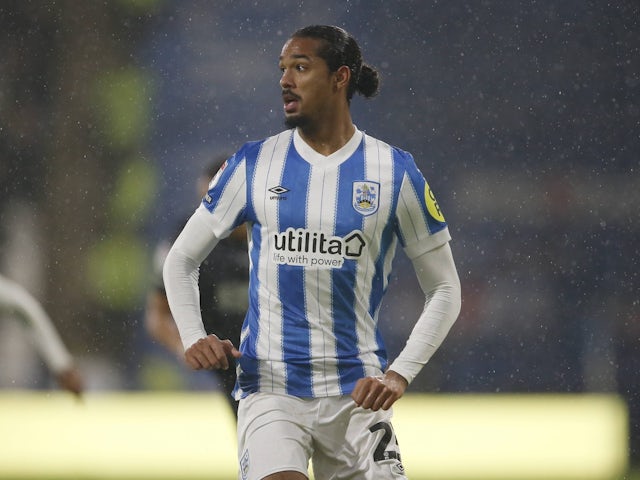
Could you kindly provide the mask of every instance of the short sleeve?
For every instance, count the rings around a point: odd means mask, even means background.
[[[246,161],[242,149],[225,162],[211,181],[208,190],[203,199],[200,208],[206,210],[210,215],[209,219],[213,234],[220,239],[226,237],[238,226],[244,222],[244,213],[246,209],[247,198],[246,191]]]
[[[405,152],[400,152],[400,164],[404,171],[401,183],[396,214],[397,231],[400,242],[409,258],[413,259],[420,255],[436,248],[446,243],[451,239],[446,221],[434,194],[425,178],[416,165],[411,155]]]

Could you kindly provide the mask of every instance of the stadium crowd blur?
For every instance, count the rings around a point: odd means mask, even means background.
[[[55,2],[14,0],[0,3],[0,269],[32,290],[48,310],[86,375],[88,389],[181,388],[182,372],[172,372],[169,358],[143,334],[142,315],[154,244],[199,202],[193,196],[193,180],[211,155],[283,129],[276,60],[288,33],[311,22],[342,25],[354,34],[382,76],[381,96],[370,101],[354,99],[354,120],[361,129],[412,152],[437,195],[450,227],[463,290],[463,312],[445,344],[411,387],[411,392],[619,392],[629,403],[633,461],[638,462],[640,430],[640,189],[640,5],[635,1],[461,1],[441,2],[329,1],[235,2],[167,1]],[[392,357],[409,330],[423,299],[401,253],[381,318]],[[6,321],[0,321],[0,364],[9,377],[0,387],[41,388],[48,385],[43,367],[12,340],[19,332]]]

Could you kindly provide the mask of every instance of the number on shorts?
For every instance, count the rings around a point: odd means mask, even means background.
[[[391,450],[386,450],[387,446],[393,441],[397,447],[398,444],[394,434],[392,427],[388,422],[380,422],[373,425],[369,430],[373,433],[379,430],[385,430],[374,452],[373,457],[375,462],[391,459],[401,460],[400,455],[397,451]]]

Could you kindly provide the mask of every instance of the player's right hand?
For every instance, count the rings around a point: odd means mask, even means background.
[[[230,366],[229,361],[229,357],[240,358],[241,354],[236,348],[231,341],[227,339],[221,341],[215,334],[211,334],[206,337],[200,339],[185,351],[185,359],[188,365],[195,370],[206,369],[212,370],[217,369],[227,370]]]

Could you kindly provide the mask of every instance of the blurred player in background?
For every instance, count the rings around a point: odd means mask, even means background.
[[[332,26],[311,26],[295,32],[284,44],[279,60],[281,93],[287,130],[264,140],[245,144],[212,181],[208,193],[173,245],[165,261],[164,278],[170,305],[178,326],[188,362],[193,369],[227,369],[234,361],[239,364],[235,396],[240,401],[238,413],[238,456],[240,476],[243,480],[307,480],[310,459],[317,479],[406,479],[392,425],[392,407],[441,344],[460,311],[460,284],[449,243],[449,230],[431,189],[410,154],[369,136],[353,125],[349,106],[354,92],[369,98],[378,93],[378,72],[364,62],[357,41],[343,29]],[[206,331],[201,320],[196,281],[198,266],[222,239],[243,223],[248,226],[251,262],[249,304],[239,345]],[[402,246],[411,260],[426,300],[405,346],[393,363],[388,360],[378,323],[378,315],[397,245]]]
[[[83,378],[75,365],[72,357],[62,341],[53,323],[39,302],[22,286],[0,275],[0,316],[13,317],[21,321],[30,332],[35,346],[38,352],[55,378],[60,387],[78,396],[82,394],[84,387]]]
[[[233,231],[200,266],[199,275],[199,292],[201,313],[207,332],[213,332],[237,344],[240,338],[240,331],[248,303],[247,297],[248,285],[248,265],[246,235],[246,229],[242,226]],[[170,311],[162,278],[162,267],[166,256],[175,238],[161,243],[156,250],[154,262],[155,268],[153,285],[147,296],[145,315],[145,327],[151,337],[176,355],[184,363],[184,351],[177,327]],[[226,398],[233,412],[237,416],[237,401],[231,396],[236,380],[235,368],[213,372],[219,379]],[[197,195],[202,199],[206,194],[210,182],[228,156],[217,156],[198,178],[197,185]],[[181,224],[177,234],[185,224]]]

